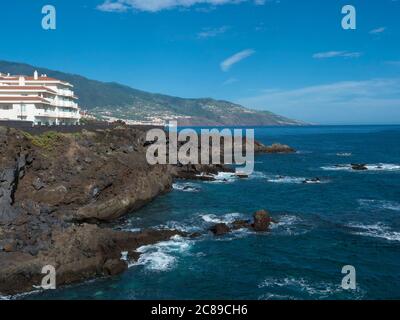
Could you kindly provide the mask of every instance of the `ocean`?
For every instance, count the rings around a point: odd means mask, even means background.
[[[310,127],[270,127],[256,128],[256,138],[267,145],[276,142],[285,143],[297,149],[298,153],[287,155],[257,154],[255,161],[255,173],[248,179],[230,179],[213,182],[176,182],[171,193],[161,196],[147,206],[125,218],[117,228],[127,230],[135,230],[148,227],[168,227],[193,232],[205,229],[215,223],[232,221],[239,218],[251,218],[254,212],[260,209],[267,209],[276,221],[270,232],[258,234],[247,230],[239,230],[222,237],[215,237],[210,234],[191,240],[175,237],[169,241],[140,248],[142,255],[137,263],[131,265],[127,272],[115,277],[95,280],[50,291],[23,296],[28,299],[325,299],[400,299],[400,126],[314,126]],[[341,271],[344,265],[354,266],[356,273],[356,289],[344,290],[341,285],[344,275]],[[354,171],[348,166],[352,163],[368,164],[368,171]],[[306,178],[320,178],[319,183],[303,183]]]

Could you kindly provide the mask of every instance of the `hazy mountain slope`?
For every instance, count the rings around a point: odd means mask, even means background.
[[[0,72],[13,74],[32,75],[35,70],[53,77],[72,83],[75,87],[75,91],[79,99],[79,103],[83,109],[87,109],[98,116],[107,117],[112,117],[130,120],[145,121],[159,120],[178,119],[180,124],[189,125],[298,125],[303,123],[265,111],[255,111],[227,101],[220,101],[209,98],[199,99],[187,99],[159,94],[149,93],[116,83],[107,83],[88,79],[79,75],[65,73],[20,63],[0,61]]]

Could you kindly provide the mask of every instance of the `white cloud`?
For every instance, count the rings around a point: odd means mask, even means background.
[[[251,49],[247,49],[233,55],[225,60],[220,64],[222,71],[226,72],[235,64],[241,61],[246,58],[247,58],[251,56],[255,53],[255,51]]]
[[[203,39],[208,38],[215,37],[224,33],[228,31],[230,27],[226,26],[221,26],[223,27],[215,28],[207,28],[197,34],[198,38],[202,38]]]
[[[386,27],[381,27],[374,29],[369,32],[371,34],[378,34],[383,33],[386,29]]]
[[[378,122],[376,123],[395,122],[400,123],[400,78],[398,79],[375,79],[360,81],[345,81],[322,85],[311,86],[297,89],[283,90],[276,89],[264,91],[259,95],[242,99],[237,102],[243,105],[262,110],[270,110],[294,118],[306,121],[328,123],[340,122],[357,123]]]
[[[97,7],[98,10],[106,12],[124,12],[128,10],[128,6],[121,2],[113,2],[109,0],[107,0],[102,4],[98,6]]]
[[[123,12],[129,9],[140,10],[138,11],[157,12],[163,10],[177,8],[186,8],[191,7],[197,5],[206,5],[215,6],[229,4],[236,4],[244,2],[252,2],[256,5],[264,5],[267,0],[107,0],[96,8],[100,10],[108,12]]]
[[[357,52],[339,51],[327,51],[329,52],[325,52],[315,53],[312,57],[316,59],[337,58],[335,57],[354,58],[359,58],[362,54],[361,52]]]

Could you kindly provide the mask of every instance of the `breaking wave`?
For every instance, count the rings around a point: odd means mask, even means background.
[[[138,248],[137,252],[142,253],[141,254],[137,262],[129,264],[129,267],[141,265],[145,267],[146,270],[153,271],[165,271],[169,270],[173,268],[177,262],[177,256],[184,253],[189,250],[191,246],[191,242],[179,236],[173,236],[170,240],[162,242],[152,245],[146,245]]]
[[[219,183],[224,182],[226,183],[233,182],[238,178],[235,173],[225,172],[220,172],[216,175],[213,175],[215,181],[211,181],[214,183]]]
[[[221,216],[219,216],[212,214],[207,214],[201,215],[202,220],[208,223],[214,223],[212,224],[223,223],[228,224],[233,222],[243,216],[239,213],[229,213]]]
[[[172,186],[174,190],[176,190],[184,192],[198,192],[202,189],[197,185],[192,183],[174,183]]]
[[[274,177],[270,177],[267,181],[271,183],[295,184],[316,184],[327,183],[330,181],[317,178],[296,177],[286,176],[275,176]]]
[[[356,171],[360,172],[367,171],[399,171],[400,169],[400,165],[396,164],[386,164],[382,163],[380,164],[366,164],[365,167],[366,170],[354,170],[352,165],[350,164],[343,164],[331,166],[325,166],[321,167],[321,169],[329,171]]]
[[[388,226],[384,224],[379,222],[379,223],[368,225],[353,223],[348,224],[347,227],[353,229],[352,234],[357,235],[377,238],[381,238],[390,241],[400,241],[400,232],[395,231],[391,230]]]

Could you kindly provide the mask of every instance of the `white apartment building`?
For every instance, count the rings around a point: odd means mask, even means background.
[[[30,121],[36,125],[63,125],[78,124],[81,117],[79,107],[77,103],[77,98],[72,90],[73,85],[57,79],[51,78],[44,74],[39,76],[36,70],[32,76],[15,76],[0,73],[0,120],[19,120]]]

